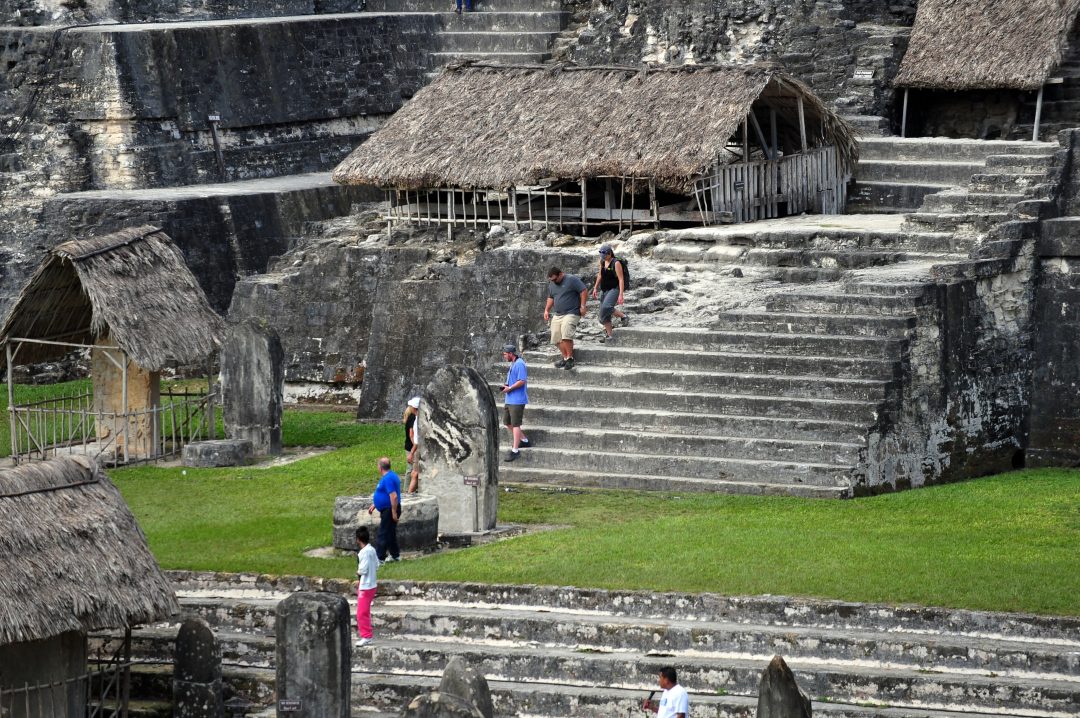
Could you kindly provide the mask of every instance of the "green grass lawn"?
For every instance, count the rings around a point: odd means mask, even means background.
[[[450,552],[384,567],[382,577],[433,580],[527,583],[738,594],[764,593],[1070,615],[1080,615],[1080,473],[1061,469],[1017,472],[969,482],[852,501],[815,501],[798,499],[607,491],[568,493],[522,490],[501,494],[499,522],[566,526],[462,551]],[[352,439],[355,444],[302,462],[271,469],[189,470],[142,467],[112,472],[138,517],[163,567],[350,577],[355,569],[353,559],[306,559],[304,550],[330,544],[332,506],[336,495],[370,492],[375,482],[375,462],[381,454],[399,458],[400,427],[393,425],[356,425],[345,414],[288,414],[284,422],[287,443],[298,444],[312,438]]]
[[[385,578],[569,585],[589,587],[753,594],[763,593],[1080,616],[1080,471],[1028,470],[956,484],[850,501],[817,501],[781,498],[610,491],[575,493],[520,490],[500,494],[499,522],[565,526],[488,545],[389,565],[379,573]],[[186,470],[148,466],[111,471],[141,524],[160,563],[167,568],[352,577],[355,560],[306,558],[304,550],[330,545],[333,501],[337,495],[371,492],[379,455],[402,459],[401,430],[397,425],[359,425],[347,413],[287,411],[282,424],[287,446],[338,446],[334,451],[288,465],[271,468]]]

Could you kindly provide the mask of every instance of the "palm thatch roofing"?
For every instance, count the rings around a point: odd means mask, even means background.
[[[118,628],[156,621],[179,611],[172,587],[149,550],[146,539],[120,493],[94,461],[85,456],[71,456],[26,464],[0,473],[0,554],[3,558],[3,569],[0,573],[0,645],[41,639],[67,632]]]
[[[895,82],[899,87],[950,90],[998,89],[1037,90],[1059,66],[1067,46],[1068,36],[1080,9],[1080,0],[919,0],[910,42]]]
[[[66,242],[50,250],[13,305],[0,332],[0,339],[25,338],[88,344],[107,335],[142,368],[156,372],[170,364],[195,364],[219,349],[225,324],[209,305],[206,297],[173,241],[157,227],[142,226],[95,238]],[[19,364],[52,360],[66,351],[64,347],[24,343],[17,356]]]
[[[754,105],[764,103],[778,112],[781,138],[787,147],[799,147],[798,97],[803,99],[809,140],[837,146],[845,165],[852,168],[858,152],[853,129],[801,82],[768,65],[647,67],[508,66],[473,62],[450,67],[415,96],[334,170],[336,182],[408,189],[443,187],[498,188],[536,184],[546,178],[576,179],[603,176],[654,178],[662,188],[685,192],[694,177],[704,174],[725,154],[725,147]]]

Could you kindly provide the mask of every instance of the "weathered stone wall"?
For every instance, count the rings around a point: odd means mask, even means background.
[[[286,383],[311,385],[315,395],[334,387],[348,391],[360,377],[360,416],[400,419],[400,407],[429,381],[438,367],[454,364],[469,366],[484,372],[500,359],[500,346],[521,334],[546,330],[542,320],[546,268],[555,261],[569,272],[585,272],[588,261],[578,255],[537,245],[533,248],[492,248],[484,252],[462,250],[472,239],[440,247],[432,237],[429,242],[404,246],[328,241],[303,247],[283,257],[269,274],[247,278],[237,285],[229,317],[272,317],[286,349]]]
[[[162,20],[183,20],[288,16],[322,13],[356,12],[363,8],[364,0],[266,0],[255,3],[245,0],[9,0],[0,7],[0,25],[58,25],[81,24],[106,21],[125,22],[150,22]]]
[[[860,0],[677,0],[665,3],[646,0],[614,0],[606,4],[579,0],[567,3],[580,23],[576,40],[565,49],[566,55],[579,63],[636,64],[645,61],[677,64],[715,62],[777,61],[813,87],[824,98],[835,102],[841,110],[854,114],[889,115],[893,92],[889,87],[906,44],[907,29],[914,19],[915,0],[898,0],[889,3]],[[873,80],[854,79],[855,69],[874,70]]]

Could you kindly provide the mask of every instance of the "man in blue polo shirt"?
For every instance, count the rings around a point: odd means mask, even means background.
[[[510,363],[506,381],[502,387],[504,398],[504,424],[512,434],[512,448],[504,459],[509,462],[519,458],[519,449],[523,447],[528,448],[531,444],[521,429],[525,407],[528,403],[527,386],[527,369],[524,360],[520,357],[515,344],[506,344],[503,349],[503,359]]]
[[[400,514],[401,483],[397,474],[391,470],[391,463],[389,457],[383,457],[378,460],[378,469],[381,477],[374,492],[372,505],[369,509],[369,515],[377,509],[380,513],[380,524],[377,538],[376,553],[380,562],[400,561],[400,551],[397,539],[397,524]]]

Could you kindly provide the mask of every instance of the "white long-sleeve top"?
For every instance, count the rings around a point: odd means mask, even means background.
[[[375,548],[372,544],[367,544],[357,553],[358,563],[357,573],[359,578],[359,588],[362,590],[372,589],[377,587],[376,576],[379,562]]]

